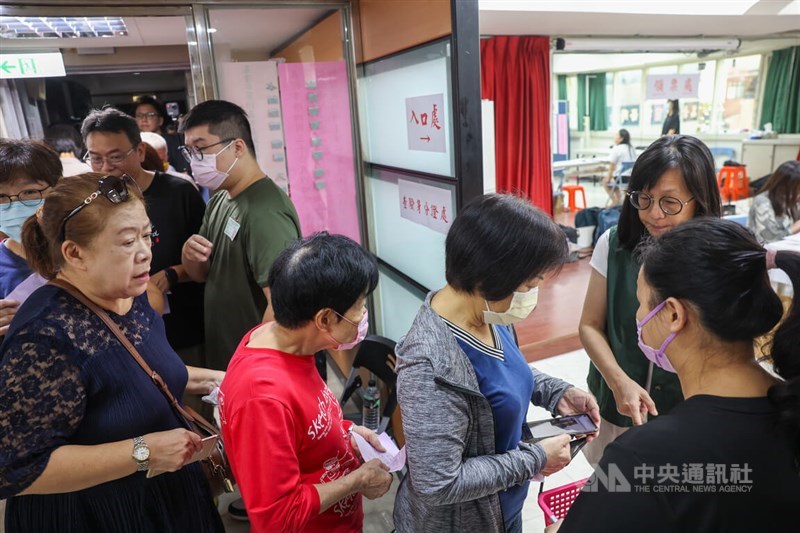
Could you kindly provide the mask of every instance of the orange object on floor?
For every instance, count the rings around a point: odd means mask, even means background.
[[[571,211],[576,211],[587,207],[587,203],[586,198],[584,187],[577,185],[562,185],[562,191],[568,192],[568,209]],[[578,208],[576,204],[576,200],[577,192],[580,192],[582,199],[583,207]]]
[[[741,198],[747,198],[749,195],[749,181],[746,174],[746,167],[742,166],[741,167],[725,166],[720,169],[718,176],[718,184],[722,197],[730,201],[735,201]]]

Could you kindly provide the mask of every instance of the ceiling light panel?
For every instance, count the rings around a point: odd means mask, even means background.
[[[0,16],[0,37],[12,39],[71,38],[96,38],[122,36],[128,36],[128,30],[122,18],[118,17],[24,17]]]

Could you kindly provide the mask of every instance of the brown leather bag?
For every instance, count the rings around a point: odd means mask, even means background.
[[[97,315],[122,344],[159,389],[175,412],[177,416],[189,430],[194,432],[204,438],[213,435],[218,435],[217,447],[208,458],[200,461],[208,480],[212,496],[216,498],[224,492],[233,492],[235,482],[225,452],[221,436],[217,428],[188,406],[184,407],[176,400],[158,373],[153,371],[106,312],[96,304],[90,300],[79,290],[71,284],[61,279],[53,279],[48,283],[62,289],[82,303]]]

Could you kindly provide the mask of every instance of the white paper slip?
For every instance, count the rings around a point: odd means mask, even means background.
[[[390,472],[398,471],[404,467],[406,462],[406,451],[405,446],[399,450],[388,434],[384,433],[379,435],[379,440],[386,451],[381,453],[370,445],[367,440],[357,433],[353,432],[359,450],[365,463],[376,458],[388,466]]]
[[[190,459],[186,464],[190,464],[207,458],[212,454],[216,447],[219,439],[219,435],[212,435],[202,439],[202,446],[200,450],[194,453]]]
[[[200,450],[194,453],[188,462],[184,466],[204,459],[210,456],[216,447],[219,437],[218,435],[212,435],[202,439],[202,446]],[[147,471],[146,478],[153,478],[166,472],[167,471],[160,470],[148,469]]]

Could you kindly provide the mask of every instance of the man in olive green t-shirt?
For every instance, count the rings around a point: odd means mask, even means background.
[[[224,371],[243,336],[252,328],[271,317],[271,311],[268,307],[267,276],[275,258],[291,241],[301,236],[298,215],[289,197],[266,176],[256,161],[249,123],[243,110],[232,103],[212,100],[197,105],[188,113],[183,123],[186,146],[183,150],[198,184],[215,192],[208,204],[199,233],[189,238],[183,246],[182,263],[193,281],[205,281],[205,310],[206,366]]]

